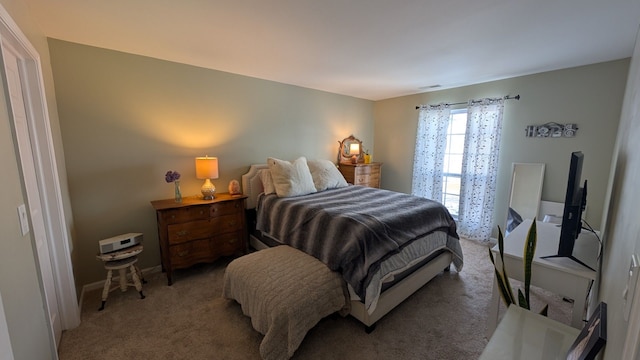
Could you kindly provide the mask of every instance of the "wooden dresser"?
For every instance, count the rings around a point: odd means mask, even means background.
[[[348,183],[356,185],[360,185],[377,188],[380,188],[381,170],[382,163],[373,162],[368,164],[362,163],[353,164],[351,163],[339,163],[338,166],[340,171]]]
[[[174,199],[158,200],[150,202],[156,211],[162,266],[167,275],[168,284],[172,285],[172,276],[173,270],[189,267],[197,263],[212,262],[222,256],[241,255],[247,252],[247,231],[244,213],[246,195],[216,194],[215,199],[211,200],[205,200],[195,197],[185,197],[181,203],[177,203]]]

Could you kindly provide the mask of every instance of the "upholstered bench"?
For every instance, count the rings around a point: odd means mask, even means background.
[[[260,353],[263,359],[286,359],[292,356],[309,330],[315,326],[322,318],[336,312],[346,317],[349,309],[348,291],[342,277],[315,258],[291,247],[284,245],[252,253],[233,260],[228,266],[224,274],[223,297],[237,301],[241,306],[243,313],[251,318],[252,326],[264,336],[260,346]]]

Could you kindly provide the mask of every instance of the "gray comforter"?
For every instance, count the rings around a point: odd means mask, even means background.
[[[256,228],[289,245],[310,254],[325,263],[331,270],[341,272],[343,277],[361,299],[365,299],[365,290],[371,278],[383,260],[392,255],[414,240],[435,231],[446,232],[450,238],[458,239],[455,221],[443,205],[434,201],[401,193],[359,186],[350,186],[297,197],[279,198],[275,194],[261,195],[258,199]],[[458,246],[448,246],[446,249],[454,253],[454,264],[459,271],[462,267],[462,253],[459,244],[455,241]]]

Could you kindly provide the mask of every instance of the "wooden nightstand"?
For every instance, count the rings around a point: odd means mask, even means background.
[[[382,163],[378,163],[374,162],[369,164],[361,163],[354,164],[350,163],[339,163],[338,166],[340,171],[348,183],[356,185],[361,185],[370,187],[379,188],[380,186],[381,169]]]
[[[172,276],[173,270],[189,267],[197,263],[212,262],[222,256],[241,255],[245,254],[247,250],[247,231],[244,213],[246,195],[232,195],[224,194],[217,194],[213,200],[205,200],[195,197],[185,197],[181,203],[177,203],[174,199],[158,200],[150,202],[156,211],[162,266],[167,275],[168,285],[172,285]]]

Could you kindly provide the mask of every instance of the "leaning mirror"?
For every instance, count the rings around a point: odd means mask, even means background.
[[[513,223],[514,217],[518,217],[521,219],[532,219],[537,216],[540,203],[544,177],[545,164],[539,163],[514,163],[512,167],[512,172],[511,189],[509,201],[509,206],[507,218],[507,231],[512,230],[513,225],[518,225]]]
[[[349,163],[356,162],[358,163],[363,161],[363,157],[362,142],[358,139],[352,135],[339,142],[339,149],[338,154],[337,161],[341,163]]]

